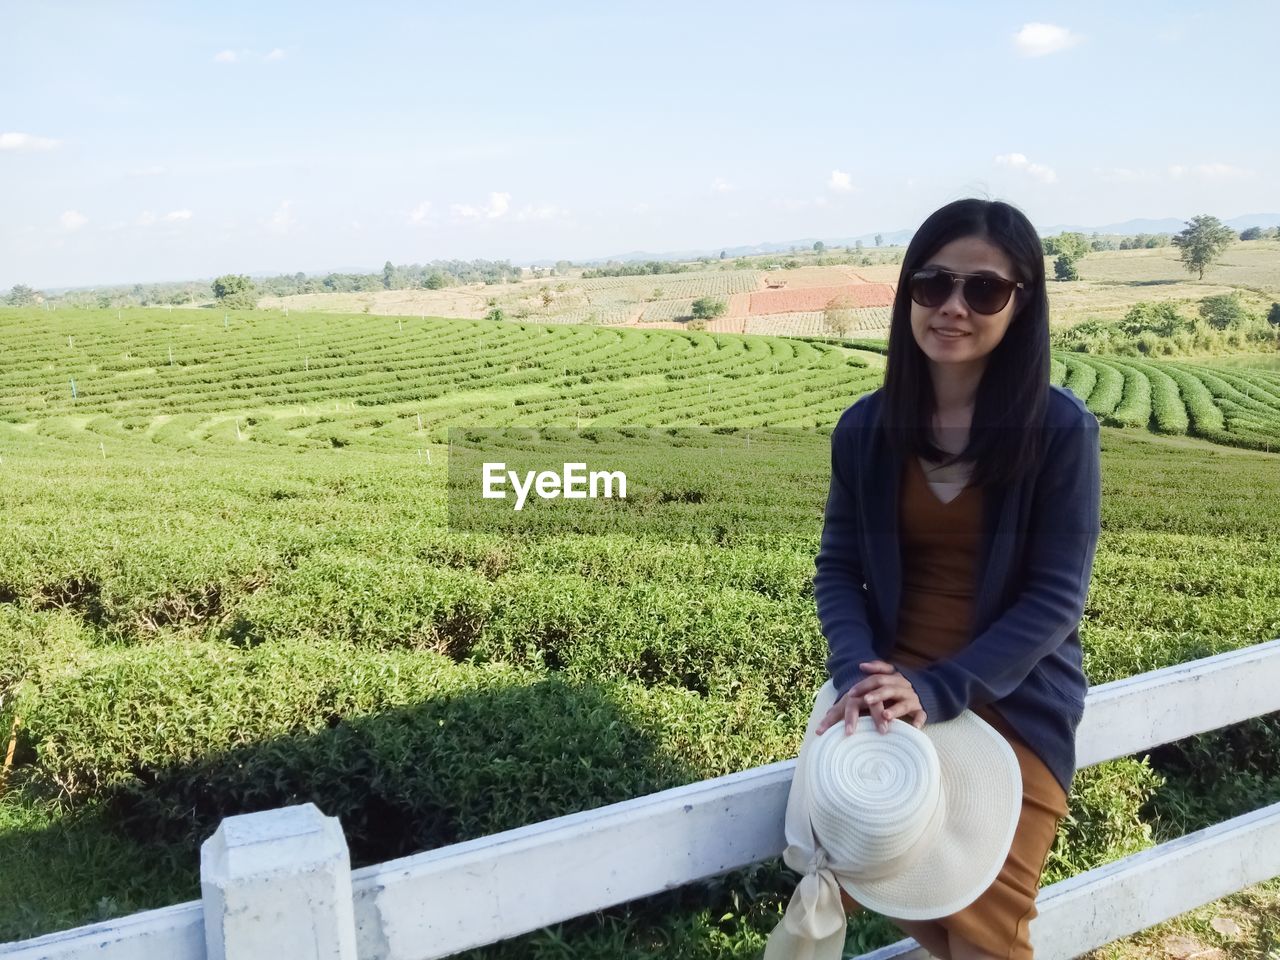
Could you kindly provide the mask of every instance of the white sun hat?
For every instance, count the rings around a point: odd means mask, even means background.
[[[893,919],[932,920],[957,912],[976,900],[994,881],[1008,856],[1021,810],[1022,782],[1017,756],[1002,735],[970,710],[950,721],[926,724],[922,730],[903,720],[893,720],[885,734],[879,734],[871,717],[861,715],[852,734],[845,735],[843,718],[818,737],[815,727],[837,699],[830,679],[817,694],[797,761],[786,808],[784,863],[803,875],[782,919],[769,937],[763,960],[841,960],[847,923],[840,886],[862,906]]]

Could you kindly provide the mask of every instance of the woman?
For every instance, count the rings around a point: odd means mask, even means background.
[[[915,234],[906,251],[893,306],[885,384],[846,410],[832,435],[832,477],[814,583],[817,612],[831,651],[827,664],[838,697],[816,733],[842,721],[850,734],[861,712],[873,716],[881,733],[898,718],[916,726],[953,719],[968,708],[997,729],[1015,750],[1023,776],[1023,804],[1011,850],[997,879],[969,908],[935,921],[895,922],[937,958],[1032,958],[1028,929],[1043,867],[1065,806],[1075,767],[1075,736],[1086,692],[1078,633],[1100,527],[1100,454],[1098,421],[1071,392],[1050,384],[1049,331],[1043,251],[1037,234],[1023,213],[1005,203],[966,198],[933,213]],[[861,909],[844,893],[845,909]]]

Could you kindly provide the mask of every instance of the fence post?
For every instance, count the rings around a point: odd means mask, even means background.
[[[349,853],[338,819],[323,815],[314,804],[308,803],[256,813],[227,817],[201,848],[201,881],[207,960],[356,960],[354,918]]]

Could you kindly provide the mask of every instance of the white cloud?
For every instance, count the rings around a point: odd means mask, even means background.
[[[61,214],[59,221],[62,227],[69,232],[73,232],[82,228],[88,221],[87,217],[75,210],[67,210]]]
[[[824,205],[826,201],[825,197],[817,197],[810,199],[797,199],[793,197],[776,197],[771,201],[774,208],[788,212],[794,212],[808,209],[815,206]]]
[[[486,213],[489,218],[497,218],[505,215],[509,207],[511,196],[509,193],[491,193],[489,202],[486,208]]]
[[[827,182],[828,189],[835,192],[851,192],[853,188],[850,174],[847,172],[833,169]]]
[[[238,54],[234,51],[229,49],[225,49],[214,55],[213,62],[218,63],[235,63],[238,59]]]
[[[1056,182],[1057,178],[1056,173],[1049,167],[1042,164],[1030,162],[1024,154],[1018,153],[1009,153],[995,156],[994,160],[999,164],[1009,166],[1015,169],[1023,170],[1040,181],[1046,183]]]
[[[271,232],[279,234],[287,234],[296,221],[289,211],[291,201],[282,201],[268,220],[264,222],[267,229]]]
[[[731,192],[735,189],[734,185],[730,183],[725,179],[721,177],[716,177],[711,183],[710,188],[713,192],[720,193],[724,193]]]
[[[1253,172],[1243,168],[1223,163],[1216,162],[1205,164],[1200,164],[1195,169],[1197,174],[1204,179],[1216,180],[1229,179],[1237,179],[1252,176]]]
[[[285,58],[286,54],[283,49],[278,47],[273,49],[264,56],[264,61],[270,62],[282,60]]]
[[[407,213],[407,218],[409,223],[414,224],[422,224],[426,222],[430,214],[432,205],[430,201],[424,200]]]
[[[541,221],[557,219],[567,216],[567,212],[554,205],[546,204],[542,205],[526,205],[516,213],[515,219],[519,221],[526,221],[537,220]]]
[[[511,194],[502,192],[491,192],[488,203],[481,207],[476,207],[464,204],[452,204],[450,208],[455,217],[466,220],[495,219],[503,217],[509,211]]]
[[[1094,168],[1094,173],[1101,179],[1108,182],[1117,182],[1121,183],[1132,182],[1138,182],[1149,179],[1151,175],[1148,171],[1122,167],[1111,167],[1109,168]]]
[[[177,209],[158,217],[151,211],[143,211],[135,221],[135,225],[141,227],[148,227],[160,222],[169,223],[183,222],[192,218],[192,211],[188,209]]]
[[[61,142],[54,139],[19,132],[6,132],[0,134],[0,151],[13,151],[17,152],[50,150]]]
[[[1252,170],[1220,162],[1212,162],[1194,165],[1174,164],[1167,167],[1167,174],[1170,179],[1178,180],[1187,177],[1193,177],[1204,180],[1217,181],[1233,179],[1241,179],[1255,176]]]
[[[1028,57],[1042,56],[1067,49],[1079,43],[1083,39],[1066,28],[1052,24],[1033,22],[1023,25],[1014,36],[1014,45],[1020,55]]]

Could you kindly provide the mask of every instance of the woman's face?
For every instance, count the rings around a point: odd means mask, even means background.
[[[1019,304],[1019,295],[1025,295],[1026,291],[1016,290],[1005,307],[995,314],[981,314],[970,309],[963,296],[961,284],[954,284],[949,298],[937,307],[924,307],[912,301],[910,317],[913,337],[932,365],[985,368],[985,359],[1002,340]],[[990,273],[1009,280],[1020,280],[1011,260],[1003,250],[989,241],[976,235],[956,239],[943,246],[920,267],[936,267],[958,273]],[[963,330],[965,335],[948,339],[936,331],[939,327]]]

